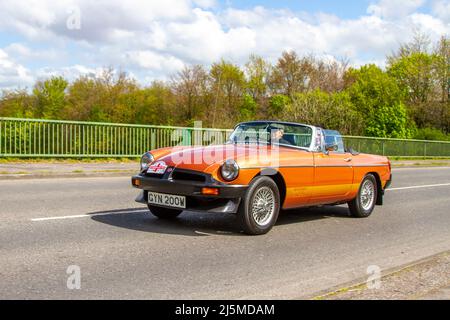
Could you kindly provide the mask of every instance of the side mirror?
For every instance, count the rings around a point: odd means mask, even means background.
[[[330,144],[326,144],[325,147],[325,152],[327,153],[331,151],[337,151],[338,149],[338,145],[334,143]]]

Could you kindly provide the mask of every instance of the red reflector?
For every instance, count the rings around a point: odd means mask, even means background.
[[[204,187],[206,188],[202,188],[202,194],[205,195],[219,195],[219,189],[215,188],[208,188]]]

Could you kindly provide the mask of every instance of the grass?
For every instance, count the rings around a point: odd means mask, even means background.
[[[30,174],[30,172],[24,171],[11,172],[7,171],[0,171],[0,175],[18,174]]]
[[[130,163],[134,162],[139,161],[139,158],[0,158],[0,164],[3,163],[65,163],[69,164],[86,163]]]
[[[412,166],[447,166],[450,164],[447,162],[427,162],[419,163],[415,162],[417,163],[405,163],[393,164],[393,167],[397,167]]]
[[[368,285],[365,283],[361,283],[348,287],[341,288],[335,291],[330,292],[323,295],[317,296],[312,298],[311,300],[324,300],[331,297],[338,296],[338,295],[346,293],[350,291],[364,290],[366,285]]]
[[[100,173],[114,173],[131,172],[135,172],[139,170],[127,170],[111,169],[107,169],[103,170],[95,170],[91,172]]]
[[[11,157],[4,158],[0,157],[0,163],[70,163],[110,163],[130,163],[134,162],[139,161],[139,158],[75,158],[49,158],[10,158]],[[408,161],[431,160],[450,160],[450,156],[448,157],[411,157],[393,156],[388,158],[393,161]]]
[[[395,156],[391,156],[393,157],[388,157],[390,160],[395,161],[418,160],[450,160],[450,157],[407,157]]]

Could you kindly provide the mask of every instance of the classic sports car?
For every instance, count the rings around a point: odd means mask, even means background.
[[[335,205],[348,203],[351,215],[355,217],[368,217],[372,212],[375,205],[382,205],[384,190],[389,187],[391,180],[391,163],[386,157],[366,154],[360,154],[350,149],[345,149],[342,137],[337,131],[326,130],[314,126],[292,123],[269,121],[257,121],[238,124],[226,144],[202,147],[176,147],[159,149],[145,153],[141,160],[141,169],[139,174],[132,177],[132,186],[143,190],[135,201],[146,204],[153,215],[163,219],[176,218],[183,210],[209,212],[224,212],[236,214],[241,227],[246,234],[257,235],[267,233],[277,221],[280,210],[322,205]]]

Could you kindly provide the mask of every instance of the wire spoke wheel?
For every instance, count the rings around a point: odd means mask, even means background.
[[[372,206],[375,200],[375,186],[371,180],[365,180],[361,188],[360,196],[360,200],[361,206],[364,210],[369,210]]]
[[[254,195],[251,208],[252,216],[255,222],[260,226],[265,226],[269,224],[275,211],[275,197],[274,193],[271,188],[265,186],[258,189]]]
[[[251,235],[263,235],[270,231],[277,221],[280,210],[280,195],[278,187],[274,180],[270,177],[266,176],[257,176],[251,182],[241,202],[237,215],[240,226],[245,233]]]

